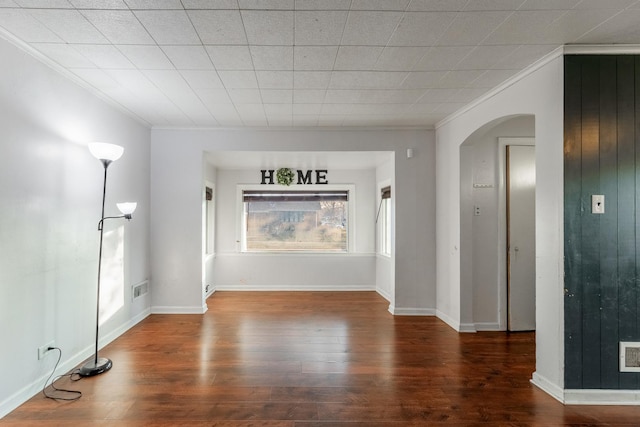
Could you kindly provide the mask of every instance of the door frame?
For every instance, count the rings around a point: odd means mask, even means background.
[[[498,321],[500,330],[508,331],[508,309],[507,288],[508,284],[507,273],[508,266],[507,261],[507,198],[506,177],[507,173],[506,166],[506,145],[525,145],[535,146],[535,137],[498,137],[498,166],[499,174],[498,185],[499,189],[498,206],[498,222],[499,226],[498,233]]]

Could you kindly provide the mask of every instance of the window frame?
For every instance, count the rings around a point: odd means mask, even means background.
[[[355,222],[356,216],[355,212],[356,208],[356,192],[355,185],[351,184],[318,184],[292,185],[288,187],[277,185],[243,184],[237,185],[236,206],[236,237],[238,253],[275,255],[279,254],[326,255],[345,255],[355,252],[356,223]],[[243,191],[279,191],[277,190],[306,192],[313,191],[347,191],[349,195],[349,199],[347,205],[347,250],[343,252],[337,252],[313,250],[286,251],[284,250],[275,251],[271,250],[248,250],[246,246],[246,226],[247,216],[244,205],[243,196]]]
[[[381,256],[388,257],[392,257],[392,216],[393,207],[392,203],[393,195],[393,191],[390,180],[389,180],[378,183],[377,189],[377,199],[379,210],[378,221],[376,225],[376,244],[377,254]],[[387,187],[390,187],[391,195],[388,199],[382,199],[382,190]],[[384,204],[388,204],[387,209],[386,210]]]

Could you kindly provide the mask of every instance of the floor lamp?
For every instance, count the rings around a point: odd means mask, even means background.
[[[105,219],[124,218],[130,220],[136,207],[136,203],[118,203],[117,206],[123,215],[115,216],[105,217],[105,204],[107,173],[108,166],[114,161],[119,159],[123,155],[124,148],[117,145],[105,143],[90,143],[88,147],[91,154],[99,160],[104,165],[104,174],[101,218],[98,224],[98,229],[100,233],[99,248],[96,307],[95,350],[93,358],[85,363],[80,369],[79,374],[82,376],[94,376],[108,371],[112,366],[112,361],[107,358],[98,358],[100,295],[100,285],[103,242],[103,224]]]

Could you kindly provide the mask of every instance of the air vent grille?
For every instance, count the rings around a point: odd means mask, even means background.
[[[640,372],[640,342],[620,342],[620,372]]]
[[[132,299],[134,300],[148,293],[148,287],[149,283],[148,280],[146,280],[142,282],[132,286]]]

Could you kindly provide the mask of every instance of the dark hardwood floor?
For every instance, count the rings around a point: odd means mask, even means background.
[[[152,315],[101,351],[101,355],[113,359],[114,367],[105,374],[69,384],[65,379],[57,385],[81,390],[84,396],[77,402],[54,402],[39,394],[0,421],[0,425],[219,426],[321,427],[334,426],[551,426],[640,425],[640,407],[564,406],[529,383],[535,362],[534,333],[493,333],[459,334],[434,317],[394,317],[387,312],[388,302],[373,292],[292,292],[288,293],[218,292],[208,300],[209,310],[205,315]]]

